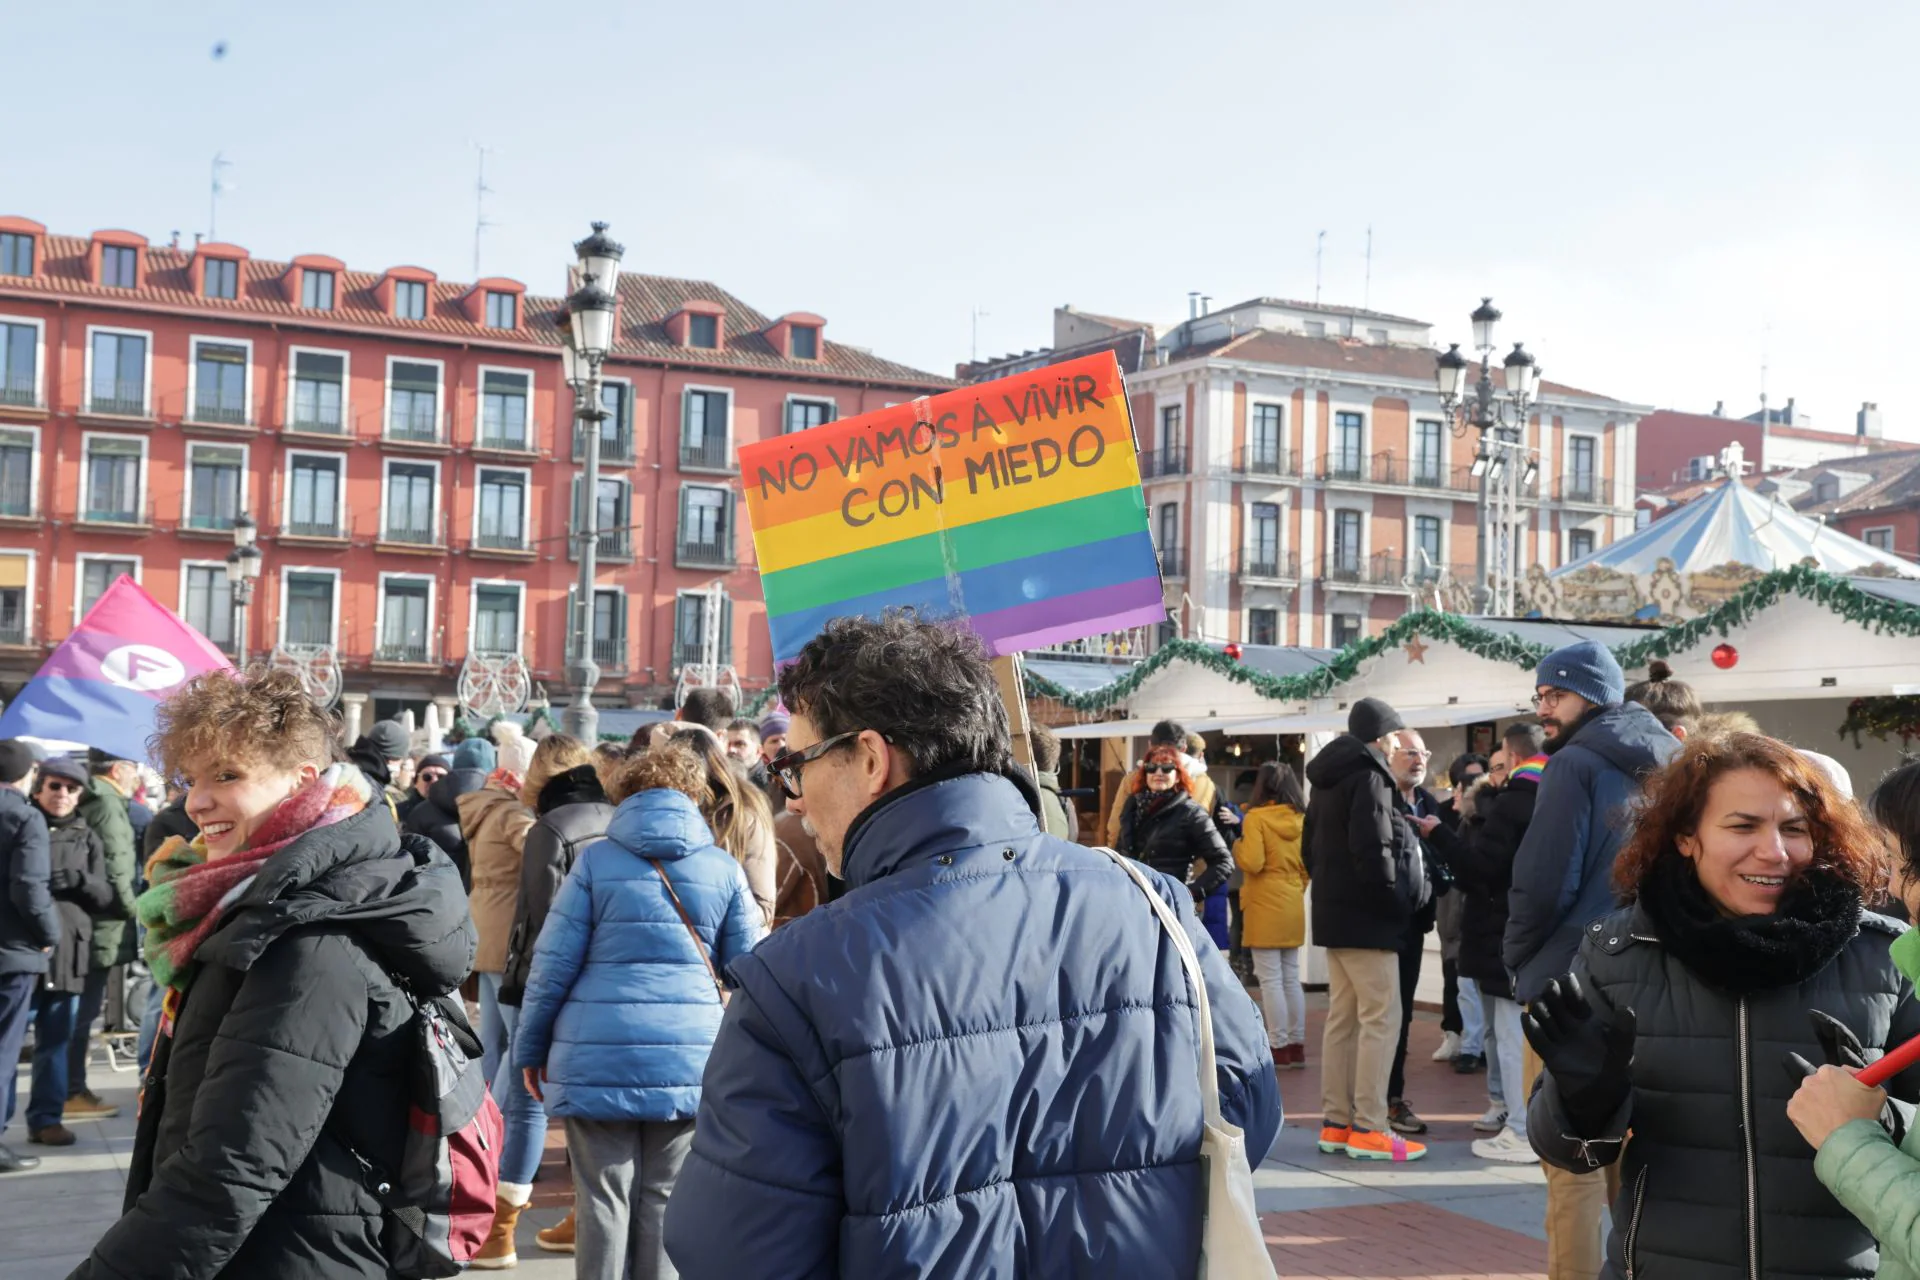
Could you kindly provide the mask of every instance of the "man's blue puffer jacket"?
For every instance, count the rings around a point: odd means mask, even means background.
[[[783,927],[728,970],[739,984],[709,1064],[692,1147],[666,1214],[667,1252],[688,1280],[761,1280],[772,1277],[1167,1278],[1195,1275],[1201,1234],[1201,1105],[1194,999],[1177,955],[1140,888],[1102,853],[1040,833],[1026,780],[972,773],[917,782],[883,797],[856,821],[844,844],[848,895]],[[1190,892],[1163,875],[1148,873],[1198,949],[1212,1005],[1224,1116],[1244,1128],[1251,1163],[1263,1159],[1281,1122],[1279,1090],[1261,1017],[1194,916]]]
[[[764,921],[735,859],[713,843],[711,832],[692,800],[677,791],[643,790],[619,805],[604,839],[585,848],[563,884],[536,944],[513,1045],[516,1067],[546,1067],[546,1111],[551,1115],[607,1120],[665,1121],[693,1118],[701,1096],[700,1081],[723,1012],[714,983],[654,866],[664,869],[717,966],[744,956],[764,935]]]

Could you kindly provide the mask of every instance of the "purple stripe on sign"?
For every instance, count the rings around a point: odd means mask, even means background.
[[[997,656],[1119,629],[1164,621],[1166,614],[1160,579],[1152,577],[1038,601],[970,617],[967,624],[985,640],[990,651]]]
[[[154,640],[140,640],[108,634],[97,629],[76,630],[46,662],[37,674],[41,677],[59,677],[86,680],[107,680],[101,669],[101,660],[116,650],[134,644],[158,646]],[[156,701],[172,691],[168,688],[155,691],[151,695]],[[184,663],[189,675],[198,673],[198,667]]]

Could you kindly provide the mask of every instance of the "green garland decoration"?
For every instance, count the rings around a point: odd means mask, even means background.
[[[1841,737],[1851,739],[1857,748],[1864,734],[1883,742],[1897,735],[1903,747],[1909,746],[1916,737],[1920,737],[1920,696],[1899,695],[1857,698],[1850,701],[1845,719],[1838,732]]]
[[[1682,653],[1710,640],[1725,638],[1735,626],[1744,625],[1786,596],[1795,595],[1818,604],[1839,617],[1873,631],[1891,635],[1920,636],[1920,608],[1865,592],[1845,578],[1802,563],[1756,578],[1708,613],[1650,634],[1612,650],[1624,670],[1642,667],[1651,659]]]

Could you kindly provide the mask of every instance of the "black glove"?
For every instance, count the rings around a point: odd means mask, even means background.
[[[48,882],[50,891],[56,893],[69,891],[79,886],[82,878],[79,872],[71,868],[57,868],[50,872]]]
[[[1864,1047],[1847,1025],[1820,1010],[1809,1010],[1809,1018],[1816,1038],[1820,1043],[1826,1064],[1838,1066],[1856,1073],[1867,1065]],[[1903,1140],[1905,1129],[1903,1116],[1889,1098],[1878,1120],[1897,1145]],[[1800,1080],[1816,1073],[1817,1068],[1797,1053],[1789,1052],[1785,1065],[1789,1078],[1797,1088]]]
[[[1611,1022],[1600,1019],[1587,1001],[1574,974],[1569,973],[1549,983],[1543,994],[1529,1005],[1523,1017],[1523,1029],[1527,1039],[1553,1077],[1570,1120],[1583,1136],[1597,1136],[1625,1099],[1630,1087],[1637,1019],[1630,1006],[1617,1009]]]

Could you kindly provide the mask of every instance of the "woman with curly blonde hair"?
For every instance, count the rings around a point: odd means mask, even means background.
[[[164,1274],[176,1280],[272,1276],[279,1280],[387,1279],[391,1273],[383,1243],[383,1207],[364,1168],[399,1170],[408,1111],[409,1036],[399,1033],[414,1017],[413,998],[441,998],[466,976],[474,951],[474,933],[457,869],[431,842],[401,835],[361,769],[336,760],[334,723],[309,700],[297,676],[220,671],[197,677],[160,705],[153,748],[165,774],[186,787],[186,811],[200,830],[191,842],[175,836],[154,852],[136,908],[154,981],[166,988],[161,1032],[145,1081],[123,1215],[73,1274],[83,1278]],[[456,1002],[441,1001],[449,1020],[465,1028]]]

